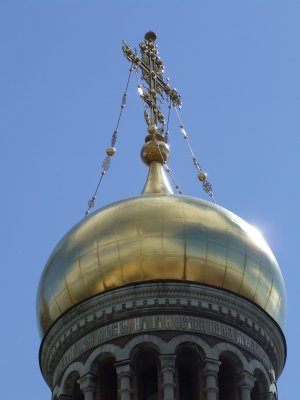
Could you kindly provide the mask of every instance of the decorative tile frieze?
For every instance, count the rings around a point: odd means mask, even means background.
[[[235,340],[223,335],[214,334],[208,330],[189,329],[198,335],[207,334],[218,337],[223,340],[230,341],[259,358],[257,352],[262,353],[260,349],[264,349],[264,364],[267,369],[274,368],[276,375],[280,374],[285,358],[285,343],[280,329],[269,316],[258,307],[245,299],[222,290],[205,286],[185,283],[172,283],[166,282],[141,284],[134,289],[130,286],[115,290],[99,295],[87,300],[70,310],[57,321],[47,334],[42,344],[40,362],[44,375],[48,382],[52,380],[58,365],[66,365],[69,355],[73,353],[70,362],[78,355],[83,353],[73,350],[79,346],[93,347],[101,343],[97,341],[89,342],[90,338],[108,329],[120,331],[124,335],[131,335],[140,333],[132,328],[132,324],[137,323],[143,318],[165,318],[170,317],[173,325],[169,327],[165,325],[153,327],[147,331],[183,331],[190,330],[178,324],[179,318],[188,318],[191,324],[215,324],[220,327],[220,331],[229,332],[234,332]],[[106,337],[105,341],[111,341],[120,335]],[[129,332],[123,332],[126,326],[131,327]],[[139,318],[135,318],[138,310]],[[86,341],[91,344],[82,345]]]

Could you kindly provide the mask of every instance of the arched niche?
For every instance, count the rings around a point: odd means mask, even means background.
[[[63,393],[69,397],[73,400],[84,400],[84,396],[80,388],[78,381],[79,377],[79,373],[76,371],[74,371],[69,374],[65,380],[63,389]]]
[[[151,345],[143,344],[134,349],[132,356],[132,361],[134,373],[134,399],[141,400],[159,400],[161,395],[160,391],[161,385],[160,362],[158,354],[156,350]]]
[[[94,359],[91,366],[91,372],[95,375],[96,383],[96,400],[100,399],[111,400],[118,400],[118,388],[117,375],[115,365],[116,359],[112,354],[108,353],[103,353]]]
[[[241,361],[237,355],[232,352],[228,351],[224,351],[219,355],[220,366],[218,376],[219,400],[240,400],[240,393],[239,388],[237,382],[237,376],[243,372],[243,366]]]
[[[195,343],[187,342],[179,344],[176,350],[176,380],[177,398],[181,400],[203,400],[203,381],[201,373],[201,367],[203,362],[204,356],[202,349],[198,347]]]
[[[255,379],[255,383],[253,388],[251,392],[251,400],[264,400],[265,394],[270,391],[269,390],[268,383],[266,377],[262,371],[258,369],[256,369],[253,375]]]

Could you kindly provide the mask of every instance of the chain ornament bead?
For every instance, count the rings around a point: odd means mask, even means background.
[[[117,141],[118,135],[118,130],[122,115],[124,109],[127,101],[128,92],[127,92],[132,72],[134,71],[133,65],[131,65],[124,93],[123,93],[121,101],[121,107],[117,121],[116,127],[112,134],[111,141],[111,146],[106,149],[106,155],[102,163],[100,176],[95,192],[91,198],[88,202],[88,207],[84,215],[87,216],[92,208],[94,207],[97,194],[103,178],[106,173],[110,167],[111,163],[111,158],[116,152],[115,146]]]
[[[161,59],[158,55],[158,48],[155,42],[157,37],[154,32],[150,31],[146,33],[144,42],[139,44],[141,55],[139,56],[135,48],[132,49],[128,44],[124,42],[122,47],[124,55],[131,64],[125,90],[121,99],[121,107],[117,121],[116,126],[111,138],[111,146],[106,149],[106,153],[101,166],[101,171],[98,183],[95,191],[88,203],[88,208],[85,215],[89,215],[90,209],[94,207],[97,193],[103,178],[111,166],[111,159],[116,153],[116,144],[118,137],[118,130],[123,111],[127,103],[128,87],[132,72],[135,72],[137,83],[137,90],[143,103],[144,114],[144,118],[147,125],[149,134],[146,139],[143,149],[150,149],[145,154],[147,157],[146,163],[150,163],[154,160],[159,160],[170,177],[178,193],[182,193],[181,188],[175,180],[174,176],[170,168],[166,163],[169,150],[166,144],[169,140],[169,126],[171,111],[174,107],[178,120],[181,133],[190,151],[195,169],[197,170],[198,179],[202,183],[203,189],[212,199],[215,202],[211,185],[207,179],[207,173],[203,171],[192,149],[187,132],[180,118],[178,110],[181,109],[182,102],[181,97],[176,88],[170,88],[169,78],[164,79],[163,75],[164,71],[164,65]],[[168,107],[167,117],[166,119],[160,106],[167,100],[169,102]],[[146,85],[142,86],[139,80],[139,74]]]
[[[202,185],[204,192],[208,194],[209,196],[213,201],[215,203],[212,186],[207,180],[207,173],[202,171],[202,169],[194,153],[190,143],[189,140],[187,133],[183,124],[180,117],[177,107],[175,105],[175,109],[181,133],[182,133],[183,137],[187,144],[191,154],[194,166],[198,172],[198,178],[201,183],[202,181]]]

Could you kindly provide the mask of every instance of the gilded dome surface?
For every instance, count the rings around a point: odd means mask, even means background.
[[[79,223],[63,238],[54,250],[46,265],[40,282],[37,303],[40,329],[42,336],[60,315],[74,305],[96,294],[132,283],[165,280],[174,280],[205,284],[228,290],[254,302],[268,313],[282,327],[284,322],[286,303],[284,282],[274,255],[258,231],[233,213],[206,201],[191,197],[159,193],[161,194],[146,194],[114,203],[95,212]]]

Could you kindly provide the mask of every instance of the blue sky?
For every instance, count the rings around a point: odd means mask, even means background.
[[[50,399],[50,393],[39,371],[38,360],[39,338],[36,325],[35,304],[37,286],[44,264],[57,242],[84,214],[87,202],[95,189],[103,156],[115,126],[129,66],[121,51],[122,39],[136,47],[148,29],[157,31],[159,48],[171,85],[177,87],[183,98],[182,118],[198,159],[212,182],[217,203],[229,209],[260,229],[274,252],[284,275],[288,297],[288,317],[285,331],[288,347],[288,357],[285,370],[278,382],[280,399],[290,399],[298,389],[299,329],[299,280],[298,256],[300,219],[299,215],[300,47],[300,1],[255,0],[167,1],[142,1],[0,0],[0,55],[1,225],[1,254],[0,305],[2,321],[0,335],[1,350],[0,373],[2,397],[8,400],[19,398]],[[141,103],[132,79],[126,109],[121,124],[116,156],[99,192],[96,207],[140,193],[147,171],[138,157],[146,132]],[[171,152],[170,167],[185,194],[206,198],[197,180],[189,154],[173,117],[170,134]]]

